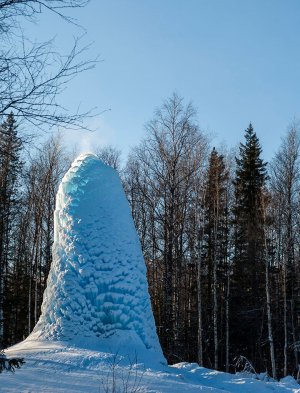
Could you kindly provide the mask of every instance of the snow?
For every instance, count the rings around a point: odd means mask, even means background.
[[[182,363],[172,366],[167,366],[159,344],[149,298],[144,259],[126,198],[119,178],[113,169],[105,165],[92,154],[86,154],[78,157],[63,179],[58,191],[55,215],[55,240],[53,250],[54,257],[43,301],[41,317],[32,334],[24,341],[6,350],[7,357],[24,357],[26,364],[13,374],[8,372],[0,374],[0,392],[29,393],[90,393],[111,392],[114,380],[116,384],[115,392],[182,393],[186,392],[219,393],[270,393],[300,393],[300,387],[292,377],[286,378],[281,382],[269,382],[258,380],[250,375],[240,374],[232,375],[200,367],[196,364]]]
[[[168,366],[155,363],[154,367],[146,366],[141,363],[137,352],[137,363],[129,361],[128,357],[116,355],[107,349],[103,351],[88,349],[82,346],[55,341],[43,340],[45,341],[25,341],[5,351],[8,357],[23,356],[27,364],[13,374],[8,372],[0,374],[0,393],[104,393],[106,387],[112,388],[112,365],[115,364],[116,387],[122,389],[115,392],[124,392],[123,383],[129,375],[127,392],[132,393],[134,384],[137,379],[139,389],[135,393],[183,393],[187,392],[194,393],[271,393],[300,393],[300,387],[292,377],[286,378],[281,382],[266,382],[255,379],[253,375],[241,374],[233,375],[200,367],[196,364],[182,363],[172,366]]]

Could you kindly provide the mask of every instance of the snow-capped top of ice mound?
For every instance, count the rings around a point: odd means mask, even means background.
[[[29,339],[73,340],[79,342],[89,339],[103,344],[109,342],[111,346],[115,340],[120,347],[130,341],[130,345],[154,351],[160,359],[164,360],[157,335],[149,298],[146,276],[146,269],[140,245],[131,215],[130,209],[118,175],[112,168],[106,165],[93,154],[82,154],[74,162],[62,180],[57,194],[55,216],[53,259],[42,306],[42,314],[38,323]]]

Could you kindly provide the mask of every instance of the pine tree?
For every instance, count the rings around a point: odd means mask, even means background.
[[[208,275],[206,304],[207,306],[206,318],[208,319],[206,330],[207,335],[211,334],[213,337],[213,350],[211,355],[213,367],[217,370],[219,366],[220,348],[219,341],[221,341],[219,337],[223,329],[220,322],[225,319],[223,315],[221,317],[221,309],[224,309],[224,294],[221,289],[225,287],[225,274],[226,268],[225,264],[228,244],[227,243],[227,199],[226,184],[228,177],[228,172],[225,166],[224,157],[217,152],[214,147],[210,156],[208,172],[208,176],[205,195],[206,195],[205,201],[206,223],[205,235],[207,239],[206,243],[206,260]]]
[[[264,242],[262,200],[262,193],[267,177],[266,166],[261,157],[262,150],[258,139],[251,123],[245,132],[245,143],[240,145],[239,158],[236,158],[235,201],[234,211],[235,219],[235,250],[233,271],[232,306],[232,336],[231,341],[235,355],[243,355],[256,364],[261,364],[262,358],[260,341],[262,333],[264,306],[265,302],[264,281]]]
[[[18,189],[22,165],[21,157],[22,141],[18,135],[16,122],[12,113],[10,113],[0,127],[0,347],[4,345],[8,342],[8,332],[7,325],[11,309],[9,305],[9,270],[13,256],[14,232],[16,225],[16,218],[18,211],[19,200]]]

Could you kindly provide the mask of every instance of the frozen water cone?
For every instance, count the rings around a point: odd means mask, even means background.
[[[53,255],[53,259],[44,296],[41,316],[30,338],[66,341],[95,342],[101,346],[108,342],[110,346],[115,344],[121,347],[128,345],[138,353],[141,349],[154,351],[160,359],[164,360],[157,335],[149,297],[145,263],[143,257],[139,240],[134,225],[129,206],[118,175],[112,168],[106,165],[92,154],[83,154],[76,159],[62,181],[57,194],[55,215]]]

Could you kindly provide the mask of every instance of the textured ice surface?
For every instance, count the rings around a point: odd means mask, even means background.
[[[53,259],[42,306],[42,314],[38,323],[29,339],[71,340],[82,343],[91,340],[101,346],[107,344],[122,347],[127,345],[138,352],[142,349],[148,349],[156,353],[158,359],[164,360],[158,340],[148,292],[145,265],[140,245],[131,215],[130,209],[118,175],[112,168],[104,164],[93,154],[85,154],[78,157],[64,177],[57,193],[54,234]]]

